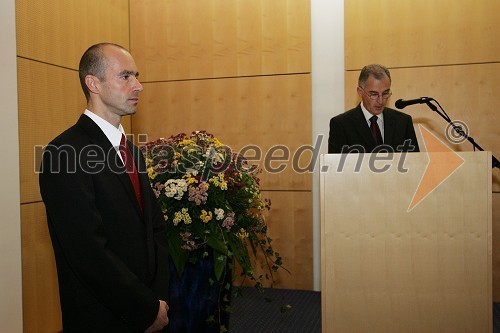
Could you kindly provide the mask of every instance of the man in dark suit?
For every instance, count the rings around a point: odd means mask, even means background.
[[[419,148],[414,129],[411,116],[395,110],[385,107],[388,99],[392,94],[391,89],[391,78],[389,70],[382,65],[375,64],[364,67],[360,73],[357,90],[361,102],[357,107],[330,119],[330,129],[328,145],[328,153],[348,153],[352,152],[367,153],[380,151],[397,152],[418,152]]]
[[[80,82],[87,99],[87,108],[76,124],[54,139],[45,149],[39,181],[42,197],[46,207],[48,225],[56,259],[64,333],[81,332],[158,332],[164,330],[168,322],[168,255],[164,221],[156,198],[149,184],[144,160],[138,148],[125,139],[124,132],[120,123],[121,117],[136,113],[139,92],[142,91],[135,62],[129,52],[119,45],[102,43],[90,47],[81,58],[79,69]]]

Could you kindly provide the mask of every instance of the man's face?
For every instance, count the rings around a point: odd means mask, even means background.
[[[390,94],[391,83],[388,77],[384,75],[384,76],[381,80],[377,80],[373,75],[370,75],[364,85],[364,87],[358,87],[357,91],[362,101],[364,106],[370,113],[374,115],[378,115],[382,113],[384,109]],[[373,99],[369,96],[375,97],[377,98]],[[384,99],[384,94],[387,95]]]
[[[104,80],[100,81],[100,91],[99,95],[103,105],[109,113],[120,116],[135,114],[139,100],[138,95],[143,90],[142,86],[138,80],[138,71],[135,63],[131,55],[126,51],[113,46],[107,46],[104,52],[106,57],[105,76]]]

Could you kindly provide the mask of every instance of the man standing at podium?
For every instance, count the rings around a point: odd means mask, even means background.
[[[358,81],[357,92],[362,102],[356,107],[330,119],[330,129],[328,145],[328,153],[368,153],[380,151],[397,152],[418,152],[419,148],[414,129],[411,116],[401,112],[386,107],[387,101],[392,94],[391,89],[391,78],[389,70],[384,66],[377,64],[372,64],[364,67],[361,71]]]

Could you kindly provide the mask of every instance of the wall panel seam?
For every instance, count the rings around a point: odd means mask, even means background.
[[[64,66],[56,64],[46,62],[31,58],[21,56],[17,55],[17,58],[22,59],[23,59],[35,62],[42,64],[48,65],[56,67],[73,71],[78,72],[78,69],[71,68]]]
[[[387,68],[392,69],[403,69],[422,68],[426,68],[445,67],[460,66],[479,65],[499,64],[500,62],[500,61],[489,61],[487,62],[478,62],[462,63],[440,64],[421,65],[409,66],[391,66]],[[347,69],[344,71],[348,72],[352,72],[361,71],[361,67],[356,69]]]
[[[306,190],[288,189],[262,189],[259,191],[264,192],[302,192],[306,193],[308,192],[312,192],[312,190]]]
[[[21,202],[20,206],[21,204],[21,206],[26,205],[41,203],[44,201],[40,200],[38,201],[33,201],[25,202]]]
[[[265,77],[288,76],[305,75],[309,75],[312,73],[310,72],[299,72],[295,73],[291,73],[269,74],[256,75],[238,76],[218,77],[196,78],[183,79],[165,80],[145,81],[141,81],[141,84],[158,83],[181,82],[197,81],[218,80],[229,79],[246,78]]]

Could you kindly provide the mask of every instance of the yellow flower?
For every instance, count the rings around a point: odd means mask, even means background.
[[[191,224],[192,221],[190,215],[189,217],[188,209],[186,208],[182,208],[181,211],[179,211],[175,212],[173,222],[173,223],[176,227],[181,221],[184,221],[185,224]]]
[[[236,236],[242,240],[244,240],[244,239],[249,237],[249,233],[242,228],[236,233]]]
[[[175,212],[173,222],[174,225],[176,226],[181,222],[182,218],[182,216],[180,212]]]
[[[189,139],[185,139],[180,142],[179,143],[180,146],[185,146],[195,144],[195,142],[193,140]]]
[[[210,210],[207,214],[207,211],[203,210],[202,209],[202,214],[200,215],[200,219],[201,219],[203,223],[208,223],[211,219],[212,221],[212,213]]]
[[[214,184],[214,186],[218,187],[222,190],[227,190],[227,181],[225,181],[223,172],[218,174],[209,179],[209,182],[213,184]]]
[[[152,167],[149,167],[147,170],[149,178],[151,179],[155,179],[157,175],[157,174]]]
[[[193,176],[189,173],[187,173],[182,177],[187,179],[187,185],[190,185],[194,183],[198,183],[198,180],[196,178],[192,177]]]
[[[215,147],[220,147],[224,145],[216,138],[213,138],[212,137],[211,142]]]

